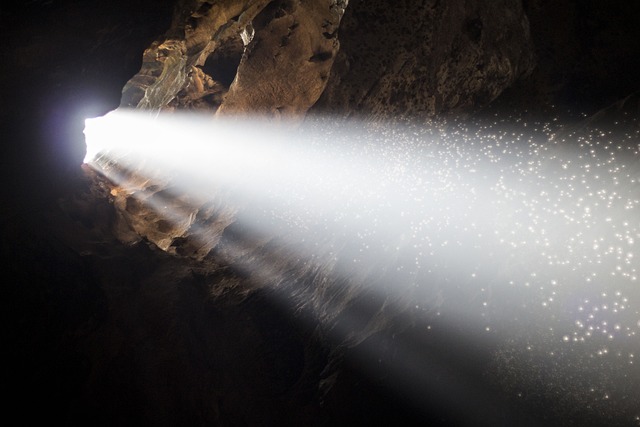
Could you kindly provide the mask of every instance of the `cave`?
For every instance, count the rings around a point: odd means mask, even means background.
[[[530,0],[138,0],[134,1],[30,0],[1,7],[0,17],[3,39],[0,116],[3,137],[1,203],[5,417],[18,425],[121,426],[328,426],[344,425],[469,426],[640,426],[640,138],[640,6],[632,1]]]

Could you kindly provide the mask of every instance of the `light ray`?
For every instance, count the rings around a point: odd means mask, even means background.
[[[511,125],[479,123],[420,126],[320,121],[294,125],[247,121],[228,122],[184,115],[151,117],[136,113],[118,112],[87,122],[87,162],[176,228],[251,276],[258,282],[277,284],[285,300],[313,305],[317,318],[333,328],[338,340],[350,339],[355,346],[382,327],[374,317],[389,301],[423,319],[425,332],[432,326],[464,332],[465,339],[493,342],[509,360],[527,360],[534,348],[569,366],[576,363],[594,371],[603,366],[619,366],[625,374],[636,374],[640,320],[639,264],[636,247],[640,237],[640,132],[635,128],[619,136],[597,129],[560,140],[549,138],[557,131],[552,124],[515,121]],[[220,242],[196,220],[196,213],[212,198],[228,208],[234,225],[255,239],[276,240],[284,250],[273,259],[264,254],[248,258],[242,242]],[[316,284],[318,277],[326,277],[330,286],[350,288],[355,296],[369,291],[377,300],[366,313],[349,313],[349,299]],[[171,208],[144,194],[150,182],[180,194]],[[521,388],[536,382],[535,371],[521,377]],[[421,356],[406,349],[406,360],[418,360]],[[299,283],[291,275],[291,268],[299,268]],[[160,242],[163,249],[171,250],[171,239]],[[605,386],[615,390],[619,378]]]

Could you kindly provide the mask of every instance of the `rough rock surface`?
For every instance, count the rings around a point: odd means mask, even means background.
[[[432,116],[439,113],[469,111],[488,104],[520,78],[529,74],[535,65],[528,20],[518,0],[486,1],[458,1],[394,2],[386,0],[362,2],[321,1],[298,1],[265,2],[197,2],[191,15],[177,16],[165,39],[157,42],[145,54],[145,66],[124,90],[123,105],[144,108],[165,108],[168,104],[180,108],[209,108],[223,114],[258,114],[272,116],[299,116],[313,106],[321,95],[316,111],[347,115],[355,113],[374,116],[423,115]],[[221,76],[208,75],[204,69],[213,73],[216,68],[227,68],[225,81],[234,76],[231,84],[220,81]],[[346,44],[340,47],[340,34],[345,34]],[[240,52],[240,40],[247,46]],[[228,50],[228,55],[215,53]],[[195,102],[206,98],[208,103]]]
[[[311,2],[282,2],[284,15],[265,1],[183,1],[172,18],[173,1],[131,0],[93,3],[74,0],[34,0],[0,12],[4,44],[0,81],[4,93],[0,116],[3,131],[0,246],[4,270],[2,339],[6,357],[2,372],[8,419],[16,417],[27,426],[63,419],[66,425],[336,425],[341,424],[446,425],[437,393],[448,385],[442,378],[427,382],[433,407],[415,414],[404,391],[384,388],[397,356],[393,338],[402,336],[432,358],[472,370],[487,359],[474,348],[456,348],[447,334],[427,340],[411,324],[411,313],[400,314],[391,302],[381,305],[362,286],[372,275],[339,283],[325,299],[340,303],[333,306],[314,296],[326,291],[332,267],[304,264],[274,239],[252,240],[232,222],[236,211],[216,217],[218,205],[196,206],[194,221],[213,219],[211,247],[192,247],[184,228],[174,229],[98,176],[81,173],[83,115],[103,114],[119,104],[123,85],[146,62],[124,91],[123,105],[137,105],[160,78],[170,91],[149,92],[147,107],[216,109],[225,102],[243,110],[253,88],[241,83],[231,92],[248,41],[263,38],[266,47],[279,51],[282,33],[294,16],[306,23]],[[370,115],[429,114],[484,105],[531,67],[530,45],[519,1],[368,2],[351,0],[339,31],[340,50],[317,110]],[[596,81],[599,94],[627,94],[637,89],[631,58],[637,57],[637,43],[627,43],[638,30],[627,2],[607,2],[578,14],[582,1],[567,0],[560,2],[525,1],[539,58],[546,60],[540,79],[528,80],[547,103],[557,101],[569,93],[576,103],[586,94],[602,106],[604,98],[591,91]],[[259,111],[275,114],[283,102],[292,103],[290,111],[301,112],[313,104],[338,46],[331,30],[326,37],[313,20],[311,41],[294,38],[280,57],[307,67],[295,84],[310,85],[309,93],[267,93]],[[291,281],[260,282],[244,267],[253,263],[275,265],[278,279],[295,279],[308,293],[296,294]],[[357,337],[339,331],[357,314],[372,322],[357,328]],[[253,45],[255,55],[244,59],[248,77],[258,70],[259,46]],[[307,50],[319,46],[329,49],[332,59],[308,63],[315,53]],[[261,84],[284,87],[289,75],[271,74]],[[530,87],[510,92],[524,105],[532,102]],[[544,53],[560,41],[569,40],[582,47]],[[247,245],[245,256],[230,259],[225,247]],[[556,25],[557,12],[568,10],[574,25]],[[604,10],[626,24],[602,26]],[[587,39],[594,26],[600,29],[596,51]],[[145,197],[163,197],[163,191],[142,186]],[[254,32],[246,30],[258,15],[267,21]],[[553,77],[562,76],[566,91],[557,91]],[[362,365],[376,368],[373,378],[362,373]],[[613,48],[618,55],[615,61],[602,53]],[[330,13],[330,28],[335,28],[335,15]]]
[[[317,106],[319,111],[347,115],[356,113],[380,117],[432,115],[447,112],[461,112],[486,105],[497,97],[517,80],[531,72],[535,64],[532,41],[529,32],[529,23],[519,0],[394,1],[386,0],[362,1],[355,0],[350,2],[339,33],[344,39],[327,87]]]
[[[255,113],[265,115],[294,117],[304,113],[317,101],[324,89],[339,46],[338,39],[338,27],[346,5],[344,1],[329,1],[273,2],[254,19],[253,26],[254,35],[239,65],[237,75],[219,111],[224,114],[238,114]]]
[[[257,113],[270,116],[294,116],[306,112],[317,100],[325,87],[332,64],[338,50],[337,31],[346,3],[334,0],[312,1],[282,0],[270,1],[185,1],[180,4],[172,26],[163,39],[153,44],[145,53],[145,59],[142,69],[124,88],[122,106],[148,109],[185,108],[205,108],[225,114]]]
[[[534,63],[527,19],[519,1],[471,2],[350,2],[343,24],[339,27],[347,3],[339,1],[278,1],[273,2],[247,1],[181,2],[169,32],[145,51],[142,69],[124,88],[122,106],[158,110],[172,108],[208,108],[220,115],[257,114],[264,117],[302,117],[322,97],[314,110],[345,115],[356,114],[383,117],[420,115],[424,117],[444,112],[461,112],[486,105],[519,78],[531,71]],[[163,185],[144,180],[136,184],[136,171],[130,171],[131,180],[124,191],[114,189],[115,203],[126,224],[164,250],[190,252],[200,260],[213,250],[225,228],[234,222],[234,209],[222,209],[215,203],[199,203],[166,195]],[[141,201],[165,197],[171,205],[180,205],[186,219],[172,225],[145,209]],[[197,251],[186,249],[190,228],[210,231]],[[340,62],[331,70],[340,45],[338,41],[343,32],[347,41],[340,51]],[[226,67],[227,86],[214,71]],[[237,62],[239,38],[243,41],[241,59]],[[398,15],[411,19],[394,19]]]

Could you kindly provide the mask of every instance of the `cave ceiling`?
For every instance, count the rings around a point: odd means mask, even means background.
[[[163,112],[181,110],[207,111],[216,116],[255,115],[284,120],[303,117],[309,110],[343,116],[357,114],[377,118],[418,115],[425,117],[448,111],[460,112],[487,104],[520,77],[531,73],[535,62],[527,19],[518,1],[474,5],[436,2],[397,6],[393,10],[383,3],[367,3],[366,8],[353,1],[345,14],[346,2],[323,1],[186,2],[175,15],[171,28],[145,51],[141,70],[124,87],[120,109],[130,108]],[[233,213],[185,206],[191,220],[168,227],[165,220],[142,207],[140,200],[161,196],[166,189],[151,180],[144,184],[129,182],[130,190],[114,190],[115,204],[123,218],[137,233],[166,250],[176,241],[183,244],[189,229],[211,221],[215,224],[207,245],[198,249],[200,259],[213,249],[225,227],[233,223]],[[415,22],[393,19],[400,7],[402,16],[412,16]],[[340,38],[345,32],[348,44],[341,49]],[[170,203],[181,204],[178,196]],[[333,67],[337,57],[340,63]]]
[[[525,181],[543,188],[547,180],[532,172],[544,155],[513,142],[511,157],[530,161],[510,168],[487,154],[515,134],[497,128],[502,117],[513,117],[556,141],[595,140],[606,147],[609,123],[621,124],[629,136],[616,161],[607,156],[611,181],[598,177],[584,185],[620,185],[606,195],[610,204],[626,202],[627,210],[612,219],[611,233],[626,241],[638,238],[628,218],[636,211],[637,175],[616,173],[637,168],[638,106],[638,14],[631,2],[486,0],[187,0],[90,2],[77,0],[33,0],[0,10],[3,40],[0,119],[4,133],[2,151],[2,254],[11,284],[5,287],[5,333],[11,360],[6,374],[11,404],[29,426],[46,417],[66,420],[67,425],[393,425],[548,425],[577,422],[581,425],[638,425],[636,367],[627,362],[640,353],[634,340],[618,352],[625,369],[564,353],[570,367],[546,363],[548,354],[531,352],[519,359],[513,343],[532,346],[532,309],[509,308],[465,313],[469,305],[491,302],[492,282],[468,296],[463,289],[478,273],[501,281],[506,271],[527,270],[536,264],[516,242],[507,250],[457,247],[433,225],[463,223],[468,220],[497,234],[511,219],[544,210],[545,189],[526,196]],[[321,196],[338,202],[331,206],[307,204],[321,218],[290,229],[301,221],[283,207],[293,206],[304,179],[264,177],[260,191],[241,197],[238,188],[212,184],[181,187],[178,167],[151,169],[153,154],[127,163],[106,152],[84,165],[84,119],[113,112],[163,118],[194,114],[212,125],[229,122],[229,144],[243,136],[249,149],[241,178],[252,176],[251,154],[277,155],[299,169],[335,185],[318,186]],[[409,224],[425,212],[436,218],[427,230],[451,264],[417,273],[405,262],[423,251],[394,227],[373,236],[363,254],[360,238],[371,230],[357,222],[330,229],[324,225],[380,193],[390,202],[420,198],[400,184],[408,175],[433,201],[409,213],[382,210],[386,221]],[[493,335],[484,315],[507,318],[522,331],[503,342],[478,340],[469,323]],[[440,141],[451,150],[434,151],[425,165],[411,158],[417,134]],[[286,219],[257,216],[269,203],[270,184],[292,197],[272,208]],[[338,155],[333,162],[314,150],[311,160],[292,157],[305,139]],[[601,297],[601,306],[626,305],[637,294],[622,289]],[[488,164],[462,158],[476,148],[464,144],[479,135]],[[351,192],[350,170],[366,182],[363,199],[340,198]],[[208,138],[185,128],[174,141],[188,148]],[[294,143],[260,150],[260,139],[284,134]],[[595,401],[589,380],[574,371],[577,364],[603,384]],[[617,274],[635,278],[635,260],[627,255]],[[373,157],[374,173],[357,163],[377,149],[389,156]],[[164,141],[162,131],[141,132],[149,147]],[[570,161],[552,178],[574,183]],[[558,327],[555,314],[535,324],[546,330]],[[482,198],[503,190],[504,200],[494,205]],[[513,181],[488,182],[497,171],[509,174]],[[573,231],[573,223],[550,237],[559,241]],[[252,129],[245,124],[256,117],[266,126]],[[553,121],[563,114],[572,121],[566,127]],[[510,302],[526,299],[521,294],[509,289]],[[184,155],[196,164],[206,154]],[[406,151],[396,150],[395,142],[407,143]],[[563,150],[546,165],[561,162]],[[450,143],[448,132],[461,138]]]

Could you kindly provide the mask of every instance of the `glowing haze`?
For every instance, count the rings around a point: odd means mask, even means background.
[[[588,406],[601,413],[622,413],[630,423],[639,423],[638,361],[640,354],[640,252],[640,133],[636,122],[630,129],[593,129],[552,139],[559,126],[514,119],[508,123],[452,123],[445,125],[342,123],[321,120],[294,125],[245,120],[224,121],[189,115],[151,115],[124,111],[86,121],[87,162],[126,191],[129,183],[119,172],[128,167],[145,179],[176,188],[203,203],[210,197],[226,197],[229,204],[243,207],[244,214],[235,219],[257,234],[274,235],[299,249],[299,255],[315,262],[336,265],[334,273],[347,277],[379,272],[395,279],[384,287],[398,293],[398,300],[411,302],[407,309],[423,316],[425,333],[432,331],[434,318],[453,319],[473,336],[495,342],[496,372],[503,373],[502,386],[517,397],[559,392],[570,395],[576,411]],[[264,268],[255,274],[267,278],[274,273],[263,266],[244,265],[246,269]],[[176,212],[164,212],[169,221],[189,221]],[[545,369],[533,368],[532,362],[543,358]],[[369,283],[373,293],[379,284]],[[556,380],[540,386],[548,377]],[[415,362],[418,355],[405,355]]]

